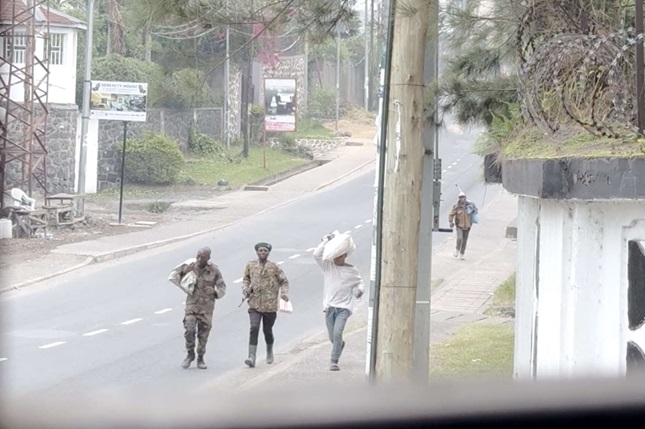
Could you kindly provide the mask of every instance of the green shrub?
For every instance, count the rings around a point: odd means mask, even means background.
[[[308,116],[315,118],[331,118],[335,116],[336,96],[335,89],[327,88],[313,88],[311,91],[308,104]]]
[[[207,157],[223,157],[226,153],[226,151],[222,144],[216,139],[198,132],[194,127],[192,127],[188,139],[188,149],[195,155]]]
[[[149,133],[141,137],[128,142],[126,152],[126,160],[125,177],[128,182],[152,185],[165,185],[175,183],[185,163],[183,156],[175,141],[165,136]]]
[[[263,130],[264,126],[264,107],[260,104],[253,104],[250,109],[249,119],[250,125],[250,143],[259,143],[262,137]]]

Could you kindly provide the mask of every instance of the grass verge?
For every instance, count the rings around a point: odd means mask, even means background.
[[[584,131],[575,133],[570,130],[570,135],[561,137],[556,139],[546,136],[536,128],[530,127],[525,129],[517,130],[514,137],[509,138],[501,147],[500,155],[504,159],[554,159],[578,157],[589,159],[609,157],[622,157],[629,158],[645,156],[645,140],[630,137],[620,138],[599,137]]]
[[[267,168],[263,168],[263,158],[262,149],[258,147],[251,147],[248,159],[238,158],[240,148],[236,147],[230,150],[226,158],[188,158],[177,184],[166,186],[137,185],[126,183],[124,189],[124,198],[159,198],[175,193],[188,193],[198,190],[202,187],[214,187],[221,178],[228,181],[230,186],[234,188],[263,179],[272,175],[282,172],[307,164],[310,160],[298,157],[280,150],[268,148],[266,152]],[[119,196],[119,187],[115,186],[95,194],[91,194],[86,197],[90,200],[97,200]],[[228,158],[240,161],[231,163]],[[192,184],[186,184],[189,178]]]
[[[449,340],[431,347],[430,366],[430,375],[431,379],[456,378],[469,378],[477,376],[512,376],[513,368],[514,340],[514,328],[512,324],[503,324],[473,323],[460,327]]]
[[[516,280],[516,276],[514,272],[508,279],[498,286],[493,295],[491,306],[486,310],[485,314],[492,316],[510,316],[514,315]]]
[[[266,148],[266,168],[263,167],[263,152],[261,148],[254,147],[250,150],[248,159],[239,158],[239,163],[232,163],[225,159],[197,159],[191,160],[186,164],[183,175],[192,179],[198,185],[214,186],[221,179],[228,181],[230,186],[234,188],[263,179],[274,174],[307,164],[308,160],[288,154],[281,150]],[[235,149],[231,154],[236,156],[239,150]]]

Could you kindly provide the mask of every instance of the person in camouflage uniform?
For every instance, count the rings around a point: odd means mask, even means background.
[[[248,262],[244,270],[242,289],[243,296],[248,299],[250,322],[249,352],[245,364],[252,368],[255,364],[260,324],[262,322],[266,346],[266,362],[270,364],[274,361],[273,352],[274,337],[272,329],[277,317],[277,313],[279,306],[279,297],[288,302],[289,282],[282,269],[276,264],[267,259],[272,248],[269,243],[258,243],[255,247],[258,259]]]
[[[181,366],[185,369],[189,368],[195,357],[195,337],[197,337],[197,367],[201,369],[207,369],[204,359],[209,334],[212,327],[212,319],[216,299],[220,299],[226,294],[226,286],[219,268],[210,261],[211,251],[207,246],[198,251],[195,261],[185,266],[182,271],[182,277],[192,271],[196,274],[197,280],[192,294],[187,296],[185,304],[185,316],[183,320],[185,331],[184,335],[187,355]]]

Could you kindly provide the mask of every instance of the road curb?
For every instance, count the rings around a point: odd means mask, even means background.
[[[97,263],[105,262],[138,253],[144,251],[153,249],[178,242],[190,239],[200,235],[207,234],[232,225],[237,222],[232,222],[214,228],[172,238],[130,247],[97,255],[93,257]]]
[[[0,288],[0,294],[13,290],[17,290],[27,286],[59,276],[84,267],[93,263],[101,263],[153,249],[183,241],[202,235],[211,233],[238,223],[242,218],[235,221],[209,229],[200,231],[182,236],[139,245],[91,256],[82,263],[69,268],[34,279],[26,281],[21,283]],[[248,219],[265,213],[295,202],[312,194],[343,179],[370,164],[374,160],[364,163],[339,177],[317,188],[310,192],[288,200],[245,217],[242,219]]]
[[[80,269],[93,263],[98,262],[94,257],[89,257],[81,263],[63,270],[23,282],[17,284],[4,287],[0,288],[0,294],[8,292],[12,290],[18,290],[27,286],[69,273],[69,272]]]
[[[161,247],[213,232],[236,224],[239,220],[217,227],[181,236],[135,246],[88,257],[83,263],[70,267],[60,271],[12,285],[3,287],[0,287],[0,294],[13,290],[17,290],[33,284],[54,278],[85,267],[91,264],[104,262],[135,254],[144,251]],[[281,207],[297,201],[334,184],[344,179],[376,161],[373,159],[359,165],[351,170],[303,195],[299,196],[245,217],[247,219]],[[314,168],[304,169],[302,173]],[[291,177],[300,173],[295,174],[284,178],[285,179]]]
[[[375,162],[377,160],[373,159],[364,163],[344,174],[322,185],[321,185],[314,189],[314,192],[321,190],[338,182],[344,179],[354,173],[362,169],[370,164]]]

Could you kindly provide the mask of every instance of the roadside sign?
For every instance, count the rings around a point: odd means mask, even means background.
[[[147,99],[148,83],[93,81],[91,83],[90,106],[90,118],[94,119],[105,120],[135,121],[142,122],[146,122]]]
[[[296,79],[290,78],[265,78],[264,83],[265,128],[266,132],[292,132],[296,130],[296,99]]]

